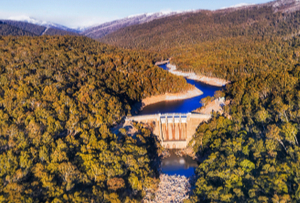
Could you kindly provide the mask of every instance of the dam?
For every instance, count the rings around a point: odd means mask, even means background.
[[[164,148],[171,149],[185,149],[193,137],[199,124],[208,120],[211,118],[211,114],[203,114],[185,113],[187,114],[179,113],[167,113],[165,114],[160,114],[144,115],[128,117],[127,116],[126,120],[146,124],[153,127],[153,134],[157,136],[161,143]]]

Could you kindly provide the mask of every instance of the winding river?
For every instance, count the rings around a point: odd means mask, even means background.
[[[153,104],[145,107],[139,114],[140,115],[152,114],[161,113],[188,113],[202,106],[200,102],[201,99],[208,96],[214,96],[215,91],[222,90],[222,88],[208,85],[197,81],[187,79],[187,82],[195,86],[203,92],[203,95],[189,99],[176,101],[166,101]],[[174,151],[170,151],[171,156],[162,160],[161,167],[161,172],[170,175],[183,175],[187,177],[194,175],[194,171],[198,164],[197,162],[190,157],[186,156],[187,157],[180,157],[175,155]],[[165,65],[158,66],[164,69],[164,70],[168,70],[165,63]]]

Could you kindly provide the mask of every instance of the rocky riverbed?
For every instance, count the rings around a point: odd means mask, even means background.
[[[160,176],[160,180],[159,187],[156,192],[154,198],[151,199],[150,195],[146,196],[143,202],[148,203],[180,203],[184,201],[186,199],[188,199],[191,193],[191,182],[193,181],[193,177],[189,178],[187,178],[184,176],[180,176],[176,175],[170,176],[165,174],[161,174]]]

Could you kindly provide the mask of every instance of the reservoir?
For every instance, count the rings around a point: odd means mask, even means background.
[[[153,104],[145,107],[139,114],[140,115],[154,114],[163,113],[188,113],[202,106],[200,100],[205,97],[209,96],[213,97],[215,92],[215,91],[224,89],[222,87],[218,87],[212,86],[196,81],[187,79],[187,82],[195,86],[203,92],[203,95],[196,97],[184,100],[172,101],[166,101]],[[183,175],[187,177],[191,177],[194,173],[195,168],[198,166],[198,163],[189,156],[182,156],[184,157],[177,156],[173,150],[170,150],[170,157],[161,160],[161,172],[165,174],[172,175]],[[168,70],[165,63],[165,65],[158,66],[164,69],[164,70]]]
[[[208,96],[214,97],[214,92],[218,90],[222,90],[222,87],[219,87],[211,86],[201,82],[187,79],[188,83],[193,85],[199,89],[203,92],[203,95],[196,97],[184,100],[169,101],[165,101],[146,106],[139,114],[140,115],[154,114],[163,113],[188,113],[202,106],[200,102],[201,99]],[[165,63],[165,65],[158,66],[162,68],[168,70]]]

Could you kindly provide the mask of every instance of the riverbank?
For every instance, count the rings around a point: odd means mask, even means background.
[[[156,66],[163,65],[169,63],[169,60],[164,60],[166,61],[160,61],[155,63]]]
[[[175,75],[182,76],[188,79],[199,81],[209,85],[220,87],[226,86],[225,85],[230,83],[230,81],[227,81],[227,80],[214,77],[210,77],[201,75],[198,75],[193,72],[188,72],[178,71],[176,67],[176,65],[168,64],[167,67],[169,70],[169,72]]]
[[[193,88],[185,92],[179,93],[168,93],[161,95],[153,96],[143,99],[141,103],[142,103],[142,107],[141,109],[145,107],[146,106],[156,103],[164,101],[167,101],[182,100],[188,99],[202,95],[203,93],[202,91],[195,87],[193,87]]]
[[[228,105],[232,102],[230,100],[226,100],[221,98],[217,98],[210,102],[208,104],[193,111],[194,113],[207,114],[211,114],[213,112],[217,112],[223,115],[224,113],[223,107]]]

